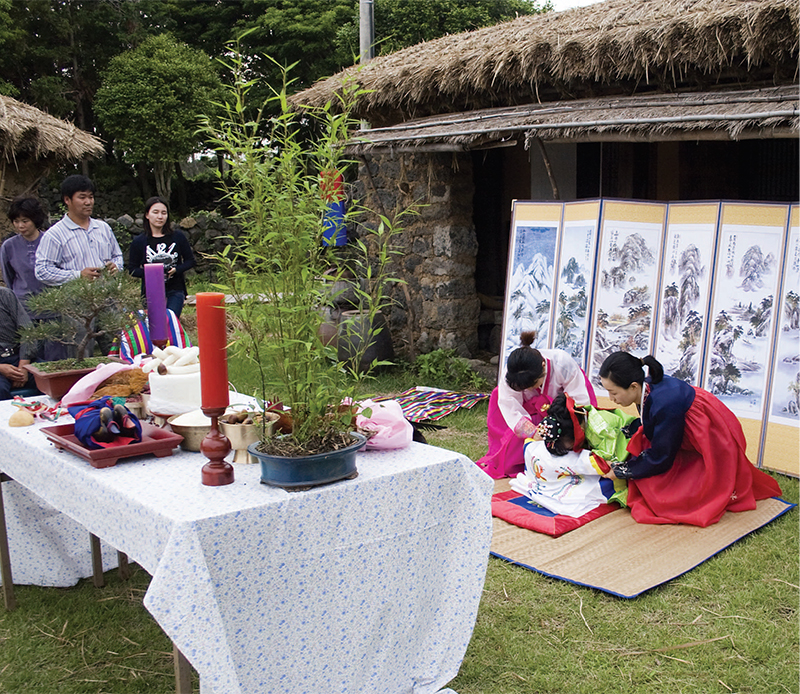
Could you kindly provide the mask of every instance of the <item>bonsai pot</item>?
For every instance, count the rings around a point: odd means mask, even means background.
[[[268,455],[257,450],[259,442],[248,445],[248,451],[261,463],[261,483],[291,489],[317,486],[355,477],[357,473],[356,466],[356,453],[366,442],[366,437],[356,432],[349,432],[354,442],[347,447],[334,451],[301,457],[288,457]]]
[[[53,372],[50,373],[39,370],[34,363],[23,366],[26,370],[33,374],[37,388],[43,393],[51,397],[53,400],[58,401],[71,389],[74,384],[84,376],[94,371],[94,367]]]

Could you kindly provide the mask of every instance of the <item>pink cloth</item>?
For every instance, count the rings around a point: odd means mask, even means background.
[[[78,403],[88,401],[99,385],[115,373],[133,368],[132,364],[114,363],[100,365],[93,371],[80,379],[72,387],[61,399],[61,405],[65,407]]]

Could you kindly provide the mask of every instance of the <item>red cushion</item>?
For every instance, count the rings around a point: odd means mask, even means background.
[[[603,504],[579,517],[574,517],[556,514],[531,502],[527,498],[515,491],[511,490],[493,495],[491,504],[493,516],[517,526],[552,536],[557,537],[577,528],[591,521],[621,508],[615,503]]]

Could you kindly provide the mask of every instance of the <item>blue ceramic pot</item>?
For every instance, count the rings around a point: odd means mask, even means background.
[[[318,486],[353,477],[357,474],[356,465],[356,453],[366,442],[366,437],[356,432],[349,432],[354,441],[351,445],[335,451],[300,457],[288,457],[268,455],[257,450],[260,442],[253,443],[248,446],[249,453],[259,460],[261,467],[261,483],[286,488]]]

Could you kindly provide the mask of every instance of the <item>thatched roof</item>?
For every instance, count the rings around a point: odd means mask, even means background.
[[[800,129],[800,96],[797,85],[750,90],[641,95],[630,97],[572,100],[440,115],[406,122],[398,125],[360,131],[353,137],[349,150],[356,153],[385,150],[398,151],[403,149],[456,151],[514,144],[524,138],[527,147],[534,138],[556,142],[617,140],[640,141],[693,139],[730,139],[796,137]]]
[[[528,16],[491,27],[432,40],[374,60],[361,68],[354,66],[294,96],[295,104],[322,105],[331,98],[345,77],[355,77],[363,88],[372,91],[361,98],[354,114],[379,126],[435,114],[559,100],[651,92],[703,91],[717,86],[742,87],[794,83],[797,79],[798,39],[798,0],[607,0],[596,4],[555,13]]]
[[[72,124],[49,115],[35,108],[8,97],[0,96],[0,152],[4,161],[13,162],[28,158],[66,160],[71,161],[80,160],[87,156],[101,156],[104,150],[101,141],[94,136],[81,130]]]

